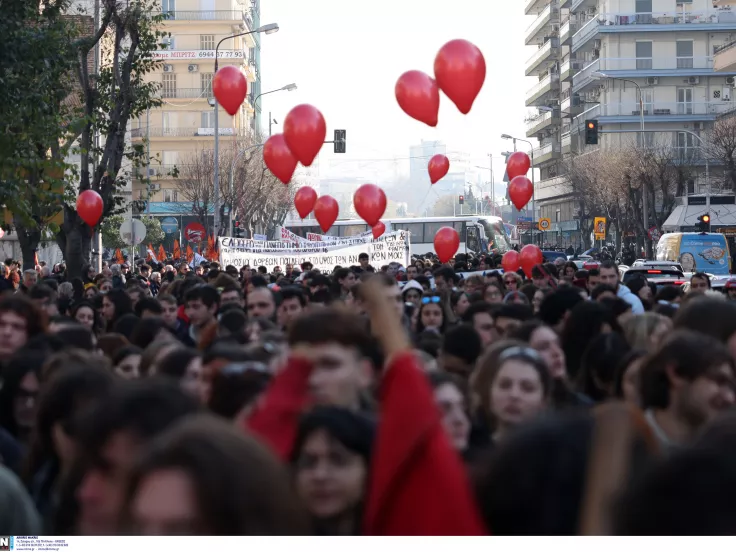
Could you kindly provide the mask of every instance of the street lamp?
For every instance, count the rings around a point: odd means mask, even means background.
[[[219,208],[220,204],[219,191],[219,115],[219,107],[216,97],[214,100],[214,185],[214,231],[215,239],[219,235],[220,217]],[[279,25],[275,23],[271,23],[262,26],[255,30],[236,34],[225,37],[216,44],[215,54],[214,73],[216,74],[219,68],[219,46],[226,40],[237,38],[243,36],[262,33],[267,34],[273,34],[279,30]]]
[[[261,93],[257,95],[253,102],[254,110],[256,109],[256,105],[258,100],[261,96],[281,91],[285,91],[289,92],[293,91],[297,89],[297,85],[295,83],[291,83],[280,88]],[[270,112],[269,113],[269,136],[271,136],[271,128],[272,120]]]
[[[534,243],[533,230],[533,225],[535,216],[535,185],[534,162],[534,148],[532,142],[524,139],[517,138],[507,134],[502,134],[500,138],[507,140],[513,140],[514,145],[514,149],[516,152],[516,142],[519,141],[526,143],[530,146],[530,156],[532,172],[532,183],[533,187],[532,206],[532,213],[530,225],[530,243]]]
[[[599,80],[605,78],[627,82],[634,85],[638,92],[640,112],[640,147],[645,148],[645,127],[644,114],[643,93],[639,84],[635,81],[628,79],[611,76],[605,73],[598,71],[590,73],[593,80]],[[643,218],[644,229],[647,233],[649,226],[648,221],[648,201],[647,194],[643,192],[642,196]],[[651,255],[650,247],[647,245],[647,256],[650,257]],[[645,244],[649,244],[650,242],[645,238]]]

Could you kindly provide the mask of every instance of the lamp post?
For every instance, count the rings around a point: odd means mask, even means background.
[[[614,77],[599,71],[591,73],[591,79],[598,80],[604,78],[608,78],[630,83],[634,85],[638,91],[640,119],[640,147],[645,148],[645,129],[644,114],[643,93],[639,84],[633,80],[622,78]],[[648,199],[646,191],[642,185],[643,224],[645,235],[648,231],[649,226],[648,217]],[[647,257],[650,258],[652,254],[650,242],[644,235]]]
[[[534,148],[532,143],[527,140],[514,137],[507,134],[502,134],[501,139],[513,140],[514,145],[514,149],[516,152],[516,142],[519,141],[526,143],[530,146],[530,155],[532,175],[533,194],[532,199],[532,215],[530,225],[530,243],[534,243],[533,231],[533,227],[535,216],[535,185],[534,162]],[[548,108],[543,111],[552,110],[551,108]]]
[[[280,88],[261,93],[257,95],[253,102],[254,110],[256,109],[256,105],[258,100],[261,96],[281,91],[289,91],[287,92],[293,91],[297,89],[297,85],[294,83],[292,83],[287,85]],[[271,116],[269,111],[269,136],[271,136]]]
[[[216,97],[214,100],[214,136],[215,140],[214,145],[214,220],[214,235],[218,237],[220,224],[219,171],[219,107]],[[216,45],[215,54],[214,73],[216,74],[219,68],[219,46],[226,40],[248,35],[261,33],[270,34],[277,32],[279,28],[278,24],[273,23],[264,25],[253,31],[249,31],[228,36],[220,40]]]
[[[231,166],[229,185],[230,201],[231,202],[229,211],[228,216],[228,233],[232,228],[234,205],[233,197],[234,181],[234,169],[235,165],[240,158],[243,154],[249,151],[263,146],[265,144],[257,144],[248,147],[238,152],[237,154],[233,159]]]

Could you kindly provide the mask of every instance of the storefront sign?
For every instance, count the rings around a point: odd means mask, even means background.
[[[164,50],[162,51],[154,51],[152,55],[156,59],[175,60],[179,59],[184,60],[211,59],[215,59],[215,50]],[[241,50],[218,50],[218,59],[244,59],[244,52]]]

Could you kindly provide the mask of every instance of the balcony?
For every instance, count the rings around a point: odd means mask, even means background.
[[[533,149],[533,162],[534,166],[540,166],[552,160],[559,159],[561,156],[561,147],[559,142],[552,142]]]
[[[542,105],[552,91],[559,89],[559,74],[553,73],[554,74],[549,74],[528,91],[526,97],[526,106]]]
[[[571,191],[567,177],[563,176],[557,176],[542,180],[536,183],[535,190],[535,197],[537,201],[549,199],[569,194]]]
[[[562,135],[561,140],[561,151],[563,155],[568,154],[572,152],[572,135],[569,131],[568,133]]]
[[[536,15],[543,6],[551,0],[527,0],[525,7],[525,15]]]
[[[729,11],[722,11],[714,9],[704,11],[674,10],[667,12],[653,12],[639,13],[631,12],[598,14],[597,18],[600,23],[600,33],[641,32],[662,32],[702,30],[725,31],[736,29],[736,13]]]
[[[600,24],[597,17],[593,17],[593,18],[581,24],[580,29],[573,35],[571,43],[572,43],[571,50],[573,52],[580,50],[592,50],[593,40],[598,36]]]
[[[559,24],[559,4],[554,0],[553,3],[548,4],[539,14],[538,16],[526,30],[526,36],[525,45],[531,45],[537,43],[543,37],[550,34],[553,26]]]
[[[589,63],[573,76],[573,84],[572,88],[573,92],[580,92],[592,86],[601,84],[601,82],[593,77],[593,73],[600,71],[600,59],[597,59]]]
[[[597,0],[572,0],[571,11],[576,13],[583,9],[588,8],[597,7]]]
[[[712,57],[703,56],[693,57],[677,57],[673,55],[668,57],[640,58],[599,58],[597,71],[601,71],[613,77],[626,78],[657,77],[704,76],[711,75],[714,70],[714,61]],[[578,74],[574,80],[577,84]]]
[[[172,11],[164,12],[165,21],[239,21],[243,19],[243,11],[239,10],[176,10]]]
[[[529,59],[526,66],[526,76],[538,75],[540,71],[544,71],[550,67],[554,62],[559,53],[559,39],[555,37],[552,37],[543,44]]]
[[[184,99],[199,99],[206,100],[213,97],[212,88],[181,88],[175,89],[161,88],[158,93],[160,97],[169,99],[173,98]]]
[[[153,127],[147,128],[143,127],[141,128],[135,128],[131,129],[131,138],[136,139],[142,139],[147,137],[156,138],[160,137],[167,138],[185,138],[203,136],[214,136],[214,128],[180,127]],[[235,129],[231,128],[221,128],[219,130],[219,136],[231,136],[235,135]]]
[[[560,110],[556,109],[552,111],[543,113],[527,122],[526,135],[528,137],[533,137],[545,129],[561,123],[560,114]]]
[[[714,72],[722,72],[726,73],[736,71],[736,41],[732,41],[718,49],[715,53],[714,62]]]
[[[561,66],[561,80],[564,82],[572,79],[573,75],[580,71],[584,67],[585,61],[576,59],[569,59],[569,58],[563,62]]]
[[[729,101],[718,101],[697,103],[691,102],[670,102],[656,101],[652,103],[644,103],[644,123],[673,122],[711,121],[719,115],[731,110],[735,105]],[[618,123],[639,123],[641,118],[641,110],[638,102],[610,103],[601,105],[598,117],[601,122]]]
[[[560,43],[563,45],[567,45],[571,43],[572,37],[578,30],[579,26],[576,20],[570,19],[560,28]]]
[[[571,127],[574,131],[579,129],[581,132],[585,121],[591,119],[596,119],[600,117],[601,109],[601,105],[596,105],[584,111],[579,115],[573,118]]]
[[[584,105],[583,101],[578,94],[573,93],[567,95],[567,97],[563,98],[560,106],[562,114],[568,117],[573,117],[577,115],[583,111]]]

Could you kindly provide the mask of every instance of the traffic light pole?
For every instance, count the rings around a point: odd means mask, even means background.
[[[662,133],[681,132],[695,137],[699,142],[702,148],[705,149],[706,143],[699,135],[694,132],[684,129],[643,129],[643,116],[642,117],[641,130],[599,130],[600,133],[607,134],[632,133],[641,132],[642,136],[642,145],[644,133]],[[707,152],[704,156],[706,176],[706,212],[710,212],[710,196],[711,192],[709,164]],[[647,224],[648,220],[648,214],[646,210],[647,203],[644,199],[643,204],[645,208],[644,218],[645,226],[645,232],[648,232]],[[645,243],[652,243],[645,238]],[[646,194],[643,192],[643,198],[646,198]]]

